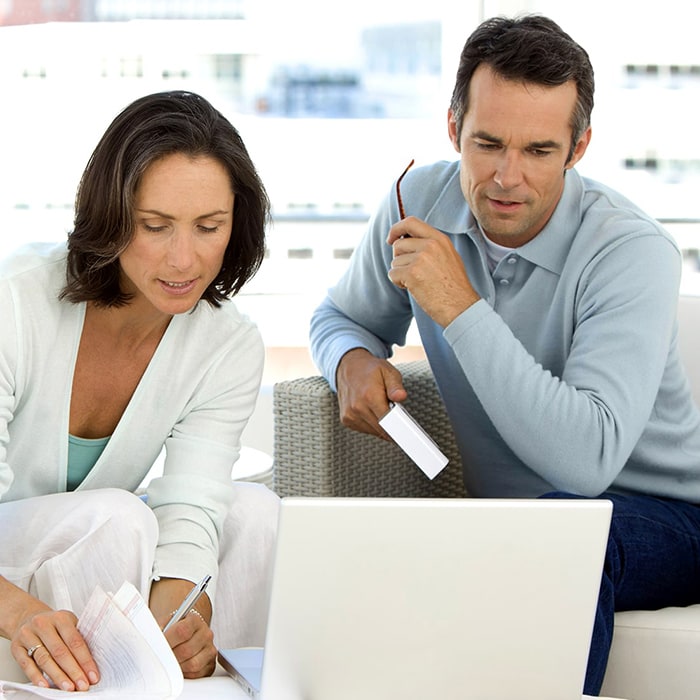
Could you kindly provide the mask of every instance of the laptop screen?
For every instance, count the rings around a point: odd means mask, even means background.
[[[313,698],[384,700],[391,698],[453,698],[481,700],[579,700],[581,696],[612,506],[604,500],[558,500],[295,498],[282,501],[271,603],[262,674],[262,700]]]

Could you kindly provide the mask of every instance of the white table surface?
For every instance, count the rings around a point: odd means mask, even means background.
[[[194,680],[185,680],[183,692],[179,700],[251,700],[244,690],[220,668],[217,668],[215,675],[209,678]],[[622,700],[611,698],[584,696],[582,700]]]
[[[215,675],[209,678],[193,680],[185,680],[183,693],[180,696],[180,700],[250,700],[250,698],[240,686],[232,679],[226,675]]]

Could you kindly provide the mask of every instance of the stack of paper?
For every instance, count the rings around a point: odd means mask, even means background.
[[[166,639],[143,598],[132,584],[125,582],[114,596],[107,594],[98,587],[93,593],[78,622],[78,628],[84,637],[98,666],[101,676],[100,682],[90,688],[90,697],[98,696],[105,700],[129,698],[133,700],[170,700],[178,697],[183,691],[183,676],[178,663]],[[43,698],[76,698],[81,694],[50,688],[42,688],[29,684],[0,681],[0,697],[16,700]]]

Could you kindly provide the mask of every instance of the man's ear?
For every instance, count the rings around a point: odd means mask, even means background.
[[[456,151],[459,153],[461,152],[457,124],[452,110],[448,108],[448,134],[451,142]]]
[[[575,146],[571,157],[564,167],[568,170],[572,168],[581,160],[587,149],[592,136],[592,128],[589,126],[578,140]]]

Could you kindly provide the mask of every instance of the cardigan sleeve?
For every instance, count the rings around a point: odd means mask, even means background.
[[[172,577],[196,580],[209,573],[213,576],[212,590],[216,590],[216,577],[219,555],[219,543],[224,521],[231,508],[235,508],[231,470],[239,455],[241,434],[254,408],[261,380],[264,358],[264,348],[257,328],[247,322],[239,325],[223,348],[207,362],[204,355],[197,362],[207,364],[205,369],[191,377],[193,384],[191,393],[184,402],[181,412],[165,442],[166,454],[163,476],[152,481],[147,488],[148,500],[158,520],[160,532],[153,573],[154,578]]]
[[[15,315],[9,287],[5,282],[0,282],[0,317],[3,327],[0,336],[0,502],[14,481],[14,474],[8,462],[7,454],[9,442],[9,425],[13,418],[15,403],[15,367],[18,354]]]

